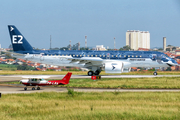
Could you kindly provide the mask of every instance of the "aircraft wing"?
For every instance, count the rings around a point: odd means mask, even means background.
[[[89,64],[99,66],[101,66],[103,62],[103,59],[99,58],[88,57],[84,57],[80,58],[69,58],[67,59],[72,61],[70,63],[80,62],[77,64],[85,64],[85,65]]]

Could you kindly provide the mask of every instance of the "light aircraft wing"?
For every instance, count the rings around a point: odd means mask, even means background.
[[[22,78],[27,78],[25,79],[30,78],[34,78],[38,79],[42,78],[46,79],[44,78],[50,78],[50,76],[22,76]]]

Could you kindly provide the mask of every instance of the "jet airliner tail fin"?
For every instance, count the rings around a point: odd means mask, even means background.
[[[8,25],[8,27],[10,35],[12,46],[14,51],[31,51],[34,49],[32,47],[25,38],[14,25]]]

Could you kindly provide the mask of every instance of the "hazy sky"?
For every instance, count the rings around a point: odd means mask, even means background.
[[[116,48],[124,47],[126,43],[125,40],[126,39],[125,34],[127,30],[132,30],[149,31],[150,33],[151,47],[163,47],[163,37],[167,37],[167,45],[171,44],[175,46],[180,46],[180,0],[0,0],[0,43],[3,48],[7,48],[10,44],[10,39],[8,30],[7,25],[11,24],[16,26],[34,48],[49,48],[50,44],[50,34],[52,37],[52,47],[60,47],[67,46],[71,40],[72,45],[80,41],[81,47],[85,47],[85,35],[87,35],[88,46],[93,47],[97,45],[103,45],[106,47],[114,48],[114,36],[116,39]]]

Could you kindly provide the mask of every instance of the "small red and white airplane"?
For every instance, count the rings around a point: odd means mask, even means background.
[[[40,90],[40,87],[39,86],[56,85],[64,85],[69,84],[70,76],[71,78],[72,73],[68,72],[65,77],[61,80],[52,80],[48,81],[44,79],[47,78],[49,78],[49,76],[34,77],[22,77],[25,79],[20,80],[20,83],[26,85],[26,88],[25,86],[24,90],[27,90],[27,86],[35,86],[35,87],[32,87],[32,90],[36,90],[35,89],[36,86],[37,90]]]

